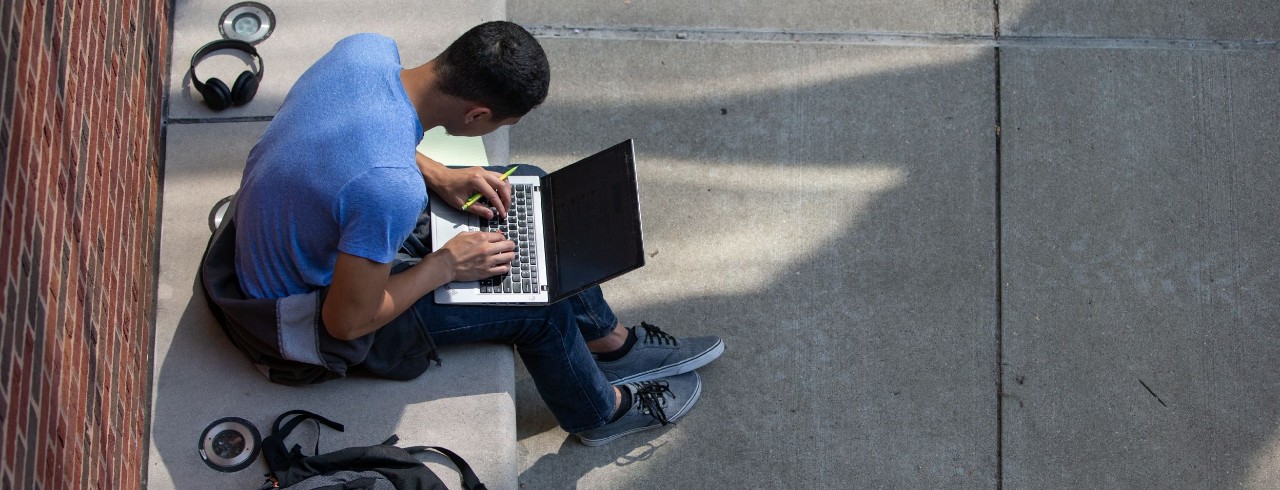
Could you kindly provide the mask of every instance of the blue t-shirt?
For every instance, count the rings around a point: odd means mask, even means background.
[[[427,205],[426,187],[415,159],[416,147],[423,137],[423,128],[400,80],[401,67],[397,48],[393,40],[376,34],[361,34],[342,39],[299,78],[258,143],[251,150],[243,176],[236,207],[236,268],[243,291],[253,298],[276,298],[308,292],[330,284],[339,251],[381,263],[389,263]]]

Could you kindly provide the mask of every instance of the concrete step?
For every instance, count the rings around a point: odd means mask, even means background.
[[[156,342],[149,480],[150,488],[254,488],[267,470],[261,459],[238,473],[221,473],[206,466],[195,450],[205,426],[224,417],[239,417],[252,423],[265,438],[275,417],[291,409],[307,409],[347,425],[345,434],[324,429],[319,438],[321,451],[379,443],[394,432],[405,445],[439,445],[453,449],[469,461],[490,488],[513,488],[518,470],[514,402],[514,355],[509,345],[485,344],[446,348],[439,352],[444,363],[411,382],[396,382],[357,376],[306,387],[287,387],[269,383],[225,338],[195,284],[195,273],[208,237],[210,210],[219,199],[236,191],[247,152],[267,123],[212,123],[171,125],[168,129]],[[451,468],[440,458],[426,460],[449,483],[456,485]],[[479,138],[452,149],[458,155],[484,154]],[[310,449],[315,431],[306,426],[295,441]]]
[[[222,417],[243,417],[266,436],[274,417],[289,409],[307,409],[347,425],[345,434],[325,429],[319,436],[321,451],[379,443],[394,432],[405,445],[442,445],[466,457],[490,488],[514,488],[518,469],[514,407],[514,357],[509,345],[478,345],[441,349],[442,365],[407,383],[355,377],[297,389],[268,383],[228,341],[211,317],[195,284],[195,271],[210,233],[208,223],[211,206],[237,189],[245,158],[299,75],[341,38],[357,32],[378,32],[397,40],[403,66],[415,66],[435,56],[467,28],[480,22],[505,18],[505,2],[433,1],[429,12],[412,0],[390,0],[373,4],[335,1],[267,3],[274,12],[275,26],[269,38],[257,45],[265,72],[253,102],[216,113],[206,107],[187,76],[192,54],[206,43],[220,38],[219,21],[228,1],[192,0],[175,4],[169,84],[158,307],[154,366],[148,484],[150,488],[256,488],[267,468],[260,460],[240,472],[222,473],[207,467],[196,453],[197,442],[206,426]],[[479,140],[446,142],[439,158],[470,160],[480,155],[492,163],[506,162],[506,132],[486,138],[481,150]],[[231,82],[254,61],[247,56],[219,55],[201,62],[198,76]],[[459,486],[442,460],[427,460],[452,487]],[[316,435],[313,429],[304,428],[296,441],[309,449]],[[428,14],[433,28],[421,28]]]

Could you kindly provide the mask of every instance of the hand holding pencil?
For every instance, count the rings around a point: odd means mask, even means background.
[[[485,219],[502,219],[510,205],[510,185],[503,182],[518,169],[515,165],[502,174],[483,167],[449,168],[442,177],[438,174],[428,179],[428,187],[442,196],[449,196],[448,200],[452,206]]]
[[[476,202],[482,197],[481,193],[477,192],[470,197],[461,207],[462,210],[466,210],[472,205]],[[505,180],[516,171],[519,165],[514,165],[503,173],[499,179],[501,181]]]

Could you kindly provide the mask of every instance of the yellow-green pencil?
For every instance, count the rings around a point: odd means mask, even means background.
[[[461,208],[463,210],[465,210],[480,199],[482,197],[480,193],[476,193],[467,200]],[[500,176],[500,180],[505,180],[516,171],[519,165],[514,165]]]

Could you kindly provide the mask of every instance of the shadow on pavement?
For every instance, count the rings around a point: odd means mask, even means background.
[[[517,384],[519,436],[526,452],[521,481],[530,488],[688,487],[771,488],[846,483],[853,487],[990,488],[1004,481],[1030,486],[1177,486],[1190,481],[1247,483],[1261,464],[1274,459],[1276,391],[1280,376],[1220,352],[1277,353],[1264,327],[1278,320],[1274,306],[1230,307],[1214,300],[1213,278],[1251,271],[1231,287],[1277,289],[1274,259],[1206,267],[1194,265],[1207,247],[1270,241],[1269,232],[1254,226],[1225,241],[1207,233],[1188,246],[1156,224],[1133,222],[1094,268],[1144,269],[1149,284],[1175,283],[1200,298],[1198,308],[1224,314],[1235,328],[1207,336],[1216,315],[1172,319],[1153,337],[1131,303],[1115,302],[1091,314],[1084,294],[1028,297],[1044,280],[1077,288],[1060,240],[1089,230],[1091,225],[1018,222],[1072,213],[1018,189],[1005,188],[1003,227],[998,231],[995,53],[989,48],[760,45],[569,39],[544,39],[559,77],[549,103],[512,130],[512,157],[551,169],[626,138],[637,139],[649,266],[607,284],[604,290],[625,324],[647,321],[682,335],[720,334],[727,342],[725,357],[701,371],[705,384],[700,406],[674,427],[631,436],[603,448],[585,448],[556,428],[526,377]],[[1126,162],[1087,161],[1075,147],[1102,140],[1133,145],[1158,144],[1170,127],[1192,121],[1142,121],[1141,108],[1110,98],[1108,72],[1054,72],[1053,49],[1024,50],[1028,57],[1043,55],[1044,76],[1070,80],[1067,93],[1037,93],[1046,80],[1008,69],[1001,74],[1005,107],[1015,98],[1052,98],[1070,117],[1093,118],[1094,127],[1064,122],[1075,143],[1006,153],[1000,167],[1032,182],[1062,173],[1040,173],[1044,154],[1057,166],[1123,165],[1161,167],[1139,155]],[[1157,375],[1151,371],[1204,362],[1215,363],[1207,370],[1177,368],[1174,410],[1158,404],[1136,379]],[[1153,240],[1183,251],[1184,262],[1133,264],[1128,253]],[[1171,170],[1226,175],[1256,163],[1191,157]],[[1054,115],[1006,112],[1002,147],[1047,139],[1010,132],[1013,126]],[[1035,183],[1038,187],[1084,188],[1107,183],[1085,179]],[[1196,81],[1134,78],[1134,91]],[[1120,283],[1097,292],[1137,298],[1140,284]],[[1012,335],[1030,349],[999,356],[998,345]],[[1063,310],[1051,323],[1021,321],[1048,307]],[[1191,52],[1168,55],[1181,64],[1228,53]],[[1129,196],[1102,189],[1096,197],[1130,206]],[[1191,129],[1209,144],[1222,138],[1217,128]],[[823,181],[824,175],[852,177],[847,190]],[[1206,199],[1193,184],[1173,199]],[[1230,400],[1215,397],[1219,385],[1254,388],[1229,390]],[[867,185],[888,168],[890,185]],[[1161,203],[1136,203],[1159,215]],[[1183,434],[1230,434],[1206,440]],[[1259,213],[1274,219],[1279,213],[1269,205]],[[1265,185],[1256,184],[1244,190],[1261,196]],[[1177,108],[1180,101],[1147,100]],[[1054,344],[1081,349],[1057,353]],[[1108,106],[1136,112],[1113,115]]]

